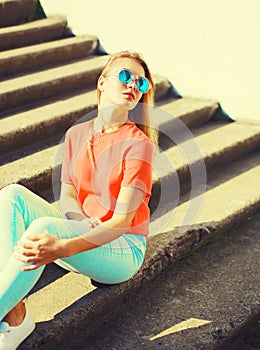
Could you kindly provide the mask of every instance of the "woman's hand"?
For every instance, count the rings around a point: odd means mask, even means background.
[[[22,271],[28,271],[36,269],[43,265],[50,263],[55,260],[62,257],[66,257],[65,250],[64,240],[57,237],[53,235],[47,234],[34,234],[23,238],[14,249],[15,253],[14,257],[18,260],[28,263],[33,263],[33,264],[23,267]]]

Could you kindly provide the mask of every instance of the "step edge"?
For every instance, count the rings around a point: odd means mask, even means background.
[[[17,129],[10,129],[6,133],[6,126],[1,129],[0,133],[0,137],[7,138],[14,138],[17,134],[23,136],[24,132],[27,136],[27,129],[36,130],[34,129],[38,127],[43,125],[48,128],[49,123],[53,124],[56,119],[58,125],[61,120],[65,119],[67,115],[76,114],[80,114],[84,110],[90,111],[90,110],[98,108],[95,100],[92,104],[90,100],[87,105],[82,106],[80,105],[68,111],[66,107],[67,114],[61,108],[61,112],[55,114],[51,114],[51,108],[56,112],[57,106],[61,104],[60,99],[49,104],[38,107],[41,114],[47,114],[49,119],[41,119],[38,123],[34,123],[23,124],[18,133],[17,133]],[[87,101],[92,97],[88,97],[92,95],[96,92],[92,89],[91,91],[80,93],[78,95],[69,97],[64,100],[63,104],[66,105],[71,103],[75,103],[75,99],[80,101],[83,97]],[[38,106],[28,111],[18,113],[10,114],[7,118],[11,121],[13,117],[14,119],[18,118],[26,118],[27,120],[31,120],[30,116],[37,114]],[[183,112],[175,115],[176,118],[180,118],[183,123],[186,124],[185,120],[182,119],[187,119],[191,117],[195,113],[199,113],[205,109],[203,107],[199,110],[191,110],[186,113]],[[166,123],[162,122],[157,124],[159,129]],[[2,124],[0,119],[0,125],[5,123],[6,119],[4,118]],[[174,103],[177,101],[173,98],[172,103]],[[212,106],[205,106],[206,109]],[[169,120],[167,123],[171,121]]]
[[[148,242],[147,253],[145,261],[141,269],[136,276],[129,281],[123,284],[95,290],[90,300],[86,296],[67,309],[56,315],[54,320],[38,326],[40,329],[30,336],[21,346],[21,350],[25,350],[34,349],[36,344],[38,349],[53,349],[63,342],[69,343],[71,334],[77,329],[82,338],[82,331],[85,337],[91,333],[102,324],[104,315],[104,306],[106,316],[111,312],[117,313],[113,304],[123,302],[124,297],[128,294],[140,288],[144,283],[148,283],[160,274],[166,268],[173,263],[177,261],[190,252],[194,247],[198,248],[202,244],[206,242],[210,237],[215,236],[221,231],[227,231],[234,227],[234,217],[236,226],[243,222],[248,215],[252,215],[258,211],[260,207],[260,200],[255,203],[250,203],[243,212],[235,213],[233,219],[229,217],[221,225],[214,222],[190,228],[186,233],[186,237],[183,236],[184,246],[187,242],[187,239],[192,235],[194,241],[190,240],[187,249],[182,249],[181,239],[173,241],[173,232],[151,238]],[[75,329],[71,330],[71,325],[75,325]],[[91,309],[89,314],[85,311]],[[110,301],[109,306],[107,302],[108,298]],[[176,254],[179,248],[180,254]],[[89,308],[89,302],[93,303]],[[60,337],[56,336],[60,333]]]
[[[257,149],[260,144],[260,132],[253,135],[251,138],[247,138],[243,143],[239,140],[234,144],[233,144],[228,147],[222,148],[205,155],[202,159],[195,160],[195,163],[189,164],[183,162],[176,167],[172,168],[163,175],[163,177],[159,177],[157,173],[153,172],[153,197],[160,196],[161,186],[161,181],[167,181],[167,183],[175,179],[177,174],[180,182],[180,186],[183,186],[189,182],[190,170],[196,168],[202,161],[205,166],[205,171],[210,172],[218,167],[223,166],[236,159],[238,153],[239,151],[239,156],[244,156]],[[38,193],[40,193],[48,188],[48,184],[51,178],[52,180],[53,165],[53,161],[48,164],[46,164],[36,173],[30,174],[28,177],[22,176],[15,172],[19,177],[17,177],[2,183],[1,188],[11,183],[19,183]],[[48,159],[54,159],[58,149],[59,145],[55,145],[33,154],[33,160],[39,158],[39,154],[42,154],[41,159],[44,159],[49,153]],[[25,164],[24,158],[18,158],[15,164]],[[160,158],[165,157],[166,151],[159,155]],[[6,163],[3,167],[8,167],[9,164],[14,164],[14,163]],[[216,166],[218,158],[219,159],[223,160]],[[29,155],[27,158],[29,163],[31,160]],[[56,167],[60,167],[60,164],[56,164]],[[247,147],[243,146],[247,143]],[[38,160],[34,162],[38,164]]]
[[[58,66],[70,61],[83,58],[89,55],[93,55],[98,46],[98,39],[87,37],[81,41],[73,40],[75,38],[62,39],[40,44],[20,48],[3,52],[0,52],[0,76],[4,78],[7,76],[9,78],[15,78],[15,75],[35,71],[37,68],[42,70],[45,66],[47,68],[53,65]],[[17,52],[18,50],[22,51],[34,47],[35,49],[31,51],[27,50],[29,52],[21,53]],[[17,51],[15,56],[9,51]],[[52,47],[48,47],[49,43],[53,44]],[[11,53],[10,57],[5,53]],[[57,55],[62,55],[62,57],[57,57]],[[37,46],[46,46],[35,48]],[[68,44],[67,40],[71,41]],[[58,41],[60,45],[57,45]]]
[[[48,22],[53,23],[49,25],[54,25],[58,23],[67,24],[67,20],[66,16],[58,15],[51,15],[53,16],[49,16],[46,18],[39,19],[34,21],[28,22],[21,24],[8,27],[6,27],[0,28],[0,37],[3,35],[7,34],[12,33],[12,34],[20,31],[24,29],[27,31],[33,28],[37,28],[39,31],[39,23],[44,25],[42,26],[48,26]]]

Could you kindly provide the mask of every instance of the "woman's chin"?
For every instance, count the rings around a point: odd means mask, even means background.
[[[126,102],[122,103],[122,107],[123,106],[129,110],[132,110],[136,107],[137,103],[138,102],[128,101],[124,101]]]

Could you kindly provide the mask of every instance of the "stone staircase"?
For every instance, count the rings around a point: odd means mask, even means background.
[[[21,349],[72,349],[76,344],[70,339],[76,337],[78,341],[90,334],[106,320],[119,314],[131,294],[160,274],[165,268],[221,232],[226,232],[252,215],[260,208],[260,189],[259,185],[260,167],[260,124],[232,122],[223,114],[219,102],[208,99],[176,96],[175,91],[166,77],[155,76],[156,88],[154,113],[160,132],[160,149],[155,160],[153,195],[150,203],[152,216],[147,254],[143,268],[134,278],[123,284],[108,287],[94,286],[88,278],[74,273],[67,273],[52,263],[47,267],[41,279],[27,298],[27,303],[37,323],[36,331],[22,344]],[[65,131],[78,120],[96,110],[96,81],[108,57],[100,48],[98,38],[87,35],[76,37],[69,35],[66,18],[58,16],[28,21],[33,18],[36,4],[35,0],[0,0],[0,188],[12,183],[20,183],[53,202],[52,185],[52,173],[55,157]],[[14,18],[13,6],[18,9],[21,5],[20,16]],[[248,311],[248,320],[254,312]]]

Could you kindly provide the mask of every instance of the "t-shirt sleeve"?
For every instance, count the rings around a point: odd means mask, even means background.
[[[72,144],[70,134],[68,131],[65,136],[65,139],[63,149],[63,158],[61,172],[61,181],[68,184],[73,184],[72,175]]]
[[[138,141],[134,142],[127,153],[124,162],[124,174],[122,184],[121,182],[121,187],[133,187],[138,188],[145,192],[147,195],[151,195],[152,183],[152,163],[154,151],[154,145],[148,140]]]

